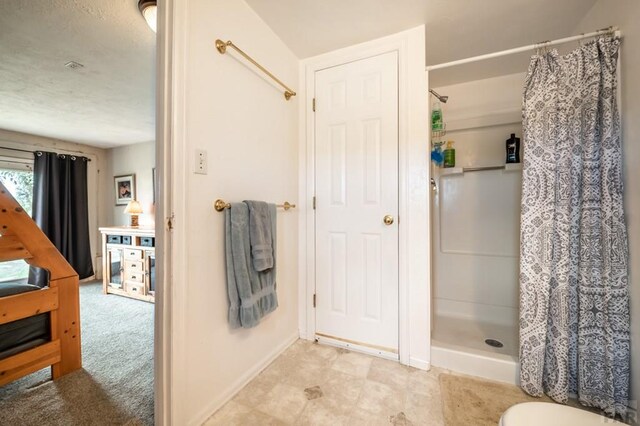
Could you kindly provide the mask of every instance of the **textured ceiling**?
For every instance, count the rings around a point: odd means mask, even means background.
[[[155,140],[155,34],[149,28],[137,9],[137,0],[0,0],[0,128],[104,147],[108,147]],[[69,60],[83,64],[84,68],[70,69],[64,66]]]
[[[246,0],[249,4],[289,47],[301,58],[308,57],[400,31],[422,24],[426,25],[426,45],[427,64],[435,64],[497,51],[570,35],[581,19],[591,8],[597,0],[373,0]],[[524,56],[524,70],[521,59],[509,64],[509,59],[439,74],[440,83],[450,84],[455,76],[463,79],[475,74],[479,79],[499,74],[525,71],[527,62]],[[456,72],[447,80],[447,74]]]
[[[106,147],[155,140],[155,35],[147,26],[137,9],[137,0],[0,0],[0,128]],[[253,0],[246,1],[299,58],[303,58],[386,35],[422,24],[427,28],[427,64],[434,64],[569,35],[596,0]],[[433,87],[467,80],[525,71],[528,54],[438,72],[431,75]],[[69,60],[83,64],[84,68],[70,69],[64,66]]]

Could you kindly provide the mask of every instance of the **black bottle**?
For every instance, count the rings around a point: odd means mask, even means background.
[[[506,163],[520,163],[520,157],[519,153],[520,149],[520,138],[515,137],[515,134],[511,134],[511,138],[506,141]]]

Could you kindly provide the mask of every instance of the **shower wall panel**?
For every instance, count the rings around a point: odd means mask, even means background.
[[[510,325],[517,323],[519,228],[521,180],[521,170],[491,170],[460,173],[445,169],[434,169],[438,189],[433,196],[433,222],[434,308],[436,315],[476,319],[483,322]],[[456,151],[456,167],[502,166],[505,162],[505,142],[512,132],[522,138],[520,105],[524,73],[436,88],[437,93],[449,95],[449,102],[443,105],[443,113],[448,132],[443,140],[453,140]]]

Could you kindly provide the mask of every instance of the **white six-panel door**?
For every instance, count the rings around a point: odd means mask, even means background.
[[[398,348],[398,60],[397,51],[318,71],[315,75],[316,243],[316,337],[344,342],[397,358]]]

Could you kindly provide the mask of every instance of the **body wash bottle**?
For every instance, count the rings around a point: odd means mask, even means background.
[[[446,145],[446,149],[444,151],[444,168],[450,168],[455,167],[455,150],[452,145],[453,145],[454,141],[448,141]]]
[[[519,153],[520,149],[520,138],[515,137],[515,134],[511,134],[510,139],[506,140],[506,163],[520,163],[520,157]]]

